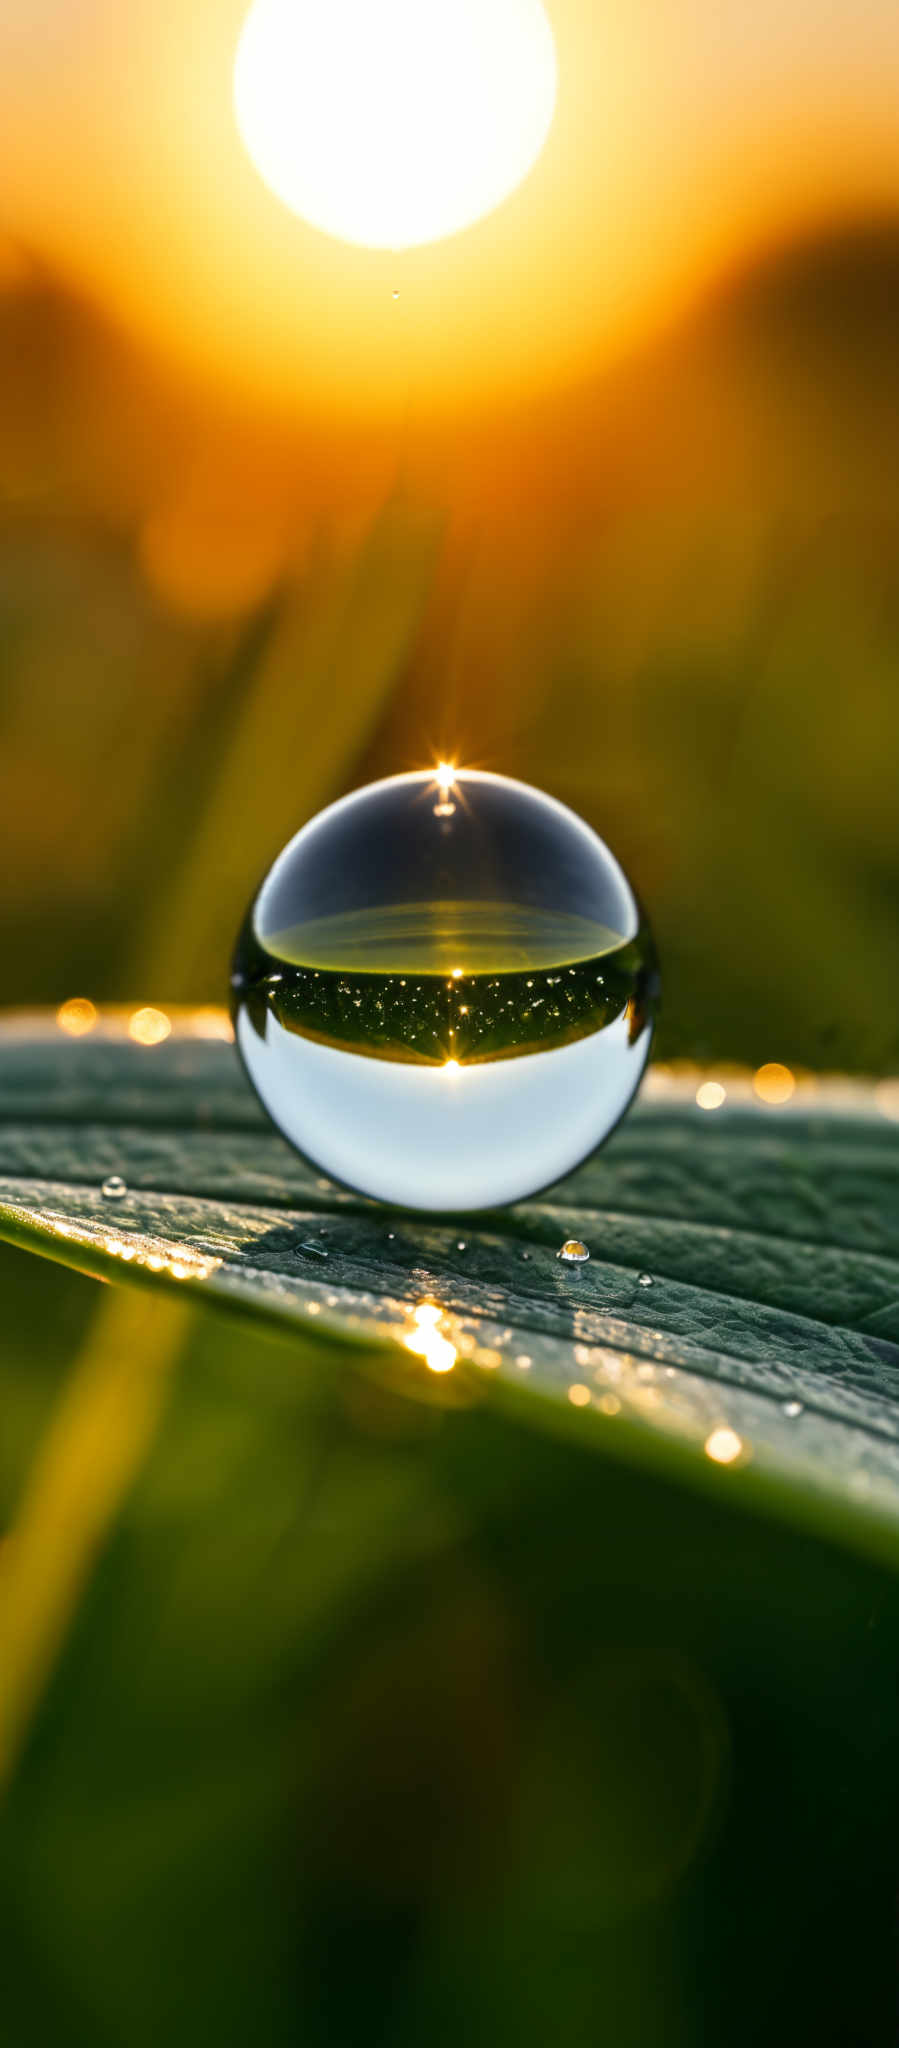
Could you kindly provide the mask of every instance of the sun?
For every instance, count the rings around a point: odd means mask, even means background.
[[[557,70],[554,37],[541,0],[254,0],[239,37],[234,70],[234,101],[238,128],[251,160],[269,188],[310,225],[353,244],[397,250],[455,234],[495,208],[524,179],[543,147],[556,106]]]

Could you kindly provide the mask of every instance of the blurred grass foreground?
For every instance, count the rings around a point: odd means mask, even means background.
[[[6,26],[25,69],[6,71],[8,195],[0,238],[0,1005],[136,1004],[148,1048],[168,1005],[221,1003],[235,929],[253,887],[285,839],[323,803],[368,778],[444,758],[533,780],[573,806],[609,840],[650,911],[663,962],[662,1057],[886,1077],[898,1071],[899,419],[896,403],[899,218],[894,203],[849,205],[786,210],[779,235],[722,232],[695,288],[665,292],[665,314],[614,337],[504,386],[499,333],[516,323],[520,365],[558,308],[559,274],[534,282],[521,213],[514,299],[488,234],[466,298],[459,244],[447,245],[452,289],[423,269],[431,328],[477,353],[480,290],[495,360],[490,388],[434,393],[410,372],[417,312],[386,400],[364,362],[352,406],[323,391],[321,359],[354,352],[346,277],[306,251],[297,318],[322,316],[318,358],[299,356],[290,401],[271,379],[230,378],[134,314],[146,230],[150,300],[171,228],[174,269],[190,269],[164,106],[140,140],[167,171],[165,204],[135,168],[116,186],[138,100],[98,78],[109,125],[77,181],[72,132],[28,131],[26,86],[38,61],[19,6]],[[110,1288],[3,1248],[0,1368],[0,1800],[0,2048],[380,2048],[721,2048],[753,2043],[886,2048],[894,2038],[899,1580],[887,1557],[755,1512],[720,1489],[696,1495],[498,1409],[409,1400],[354,1363],[186,1304]],[[608,238],[660,263],[665,236],[638,180]],[[85,82],[73,16],[39,55],[76,104]],[[568,283],[579,313],[600,270],[598,236],[574,219]],[[293,304],[289,231],[249,209],[240,231],[280,260]],[[395,295],[383,270],[371,354],[392,359]],[[110,292],[80,244],[103,192]],[[271,306],[240,274],[243,333],[263,335]],[[213,223],[212,177],[196,176],[189,206]],[[535,201],[535,248],[552,245],[552,207]],[[728,49],[743,79],[744,27],[730,11]],[[709,143],[718,176],[728,175],[727,122]],[[802,150],[774,162],[797,197]],[[131,16],[94,8],[114,42]],[[664,186],[646,125],[646,185]],[[852,46],[889,27],[876,6]],[[219,305],[198,255],[196,292]]]

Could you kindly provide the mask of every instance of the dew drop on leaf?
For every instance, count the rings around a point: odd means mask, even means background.
[[[544,793],[500,775],[442,765],[437,769],[396,776],[353,792],[306,825],[278,856],[249,910],[237,944],[232,985],[235,1035],[249,1078],[277,1128],[322,1171],[369,1196],[423,1210],[464,1211],[513,1202],[559,1179],[604,1140],[629,1105],[647,1062],[657,999],[657,973],[651,936],[621,866],[595,831]],[[565,1004],[532,999],[535,977],[554,988],[565,974]]]
[[[590,1254],[588,1248],[582,1241],[573,1238],[565,1241],[557,1253],[557,1258],[563,1262],[573,1264],[583,1263],[589,1260]]]

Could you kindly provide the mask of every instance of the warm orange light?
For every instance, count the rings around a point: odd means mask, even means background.
[[[64,1002],[57,1011],[57,1025],[69,1035],[77,1037],[90,1032],[98,1021],[98,1012],[93,1002],[86,998],[71,998]]]
[[[729,1464],[735,1461],[741,1454],[744,1448],[742,1438],[731,1428],[724,1425],[713,1430],[705,1441],[704,1449],[706,1454],[714,1463]]]
[[[711,1111],[721,1107],[726,1099],[726,1090],[722,1084],[709,1080],[698,1087],[696,1093],[696,1101],[698,1106],[704,1110]]]
[[[292,211],[317,228],[352,244],[399,250],[451,235],[488,213],[520,183],[541,151],[553,117],[557,82],[554,38],[541,0],[254,0],[241,34],[235,59],[234,98],[238,127],[248,153],[266,184]]]
[[[455,1346],[439,1332],[437,1327],[443,1313],[436,1305],[429,1303],[420,1303],[413,1312],[413,1319],[417,1327],[407,1333],[403,1341],[407,1349],[423,1358],[429,1370],[436,1373],[448,1372],[455,1363],[457,1354]]]
[[[435,1326],[440,1322],[441,1311],[436,1305],[429,1303],[420,1303],[414,1311],[414,1320],[420,1326]]]
[[[763,1064],[756,1072],[753,1079],[753,1088],[759,1099],[770,1105],[779,1105],[789,1100],[795,1091],[796,1084],[794,1075],[787,1067],[777,1062]]]
[[[129,1019],[128,1028],[129,1035],[136,1043],[146,1046],[153,1046],[162,1042],[171,1034],[171,1021],[164,1012],[149,1006],[145,1006],[135,1011]]]

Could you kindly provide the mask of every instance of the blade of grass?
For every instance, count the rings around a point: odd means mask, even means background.
[[[153,1441],[177,1360],[184,1344],[192,1312],[185,1303],[153,1299],[130,1289],[115,1289],[103,1297],[28,1476],[15,1525],[0,1553],[0,1793],[12,1776],[35,1711],[107,1532]]]

